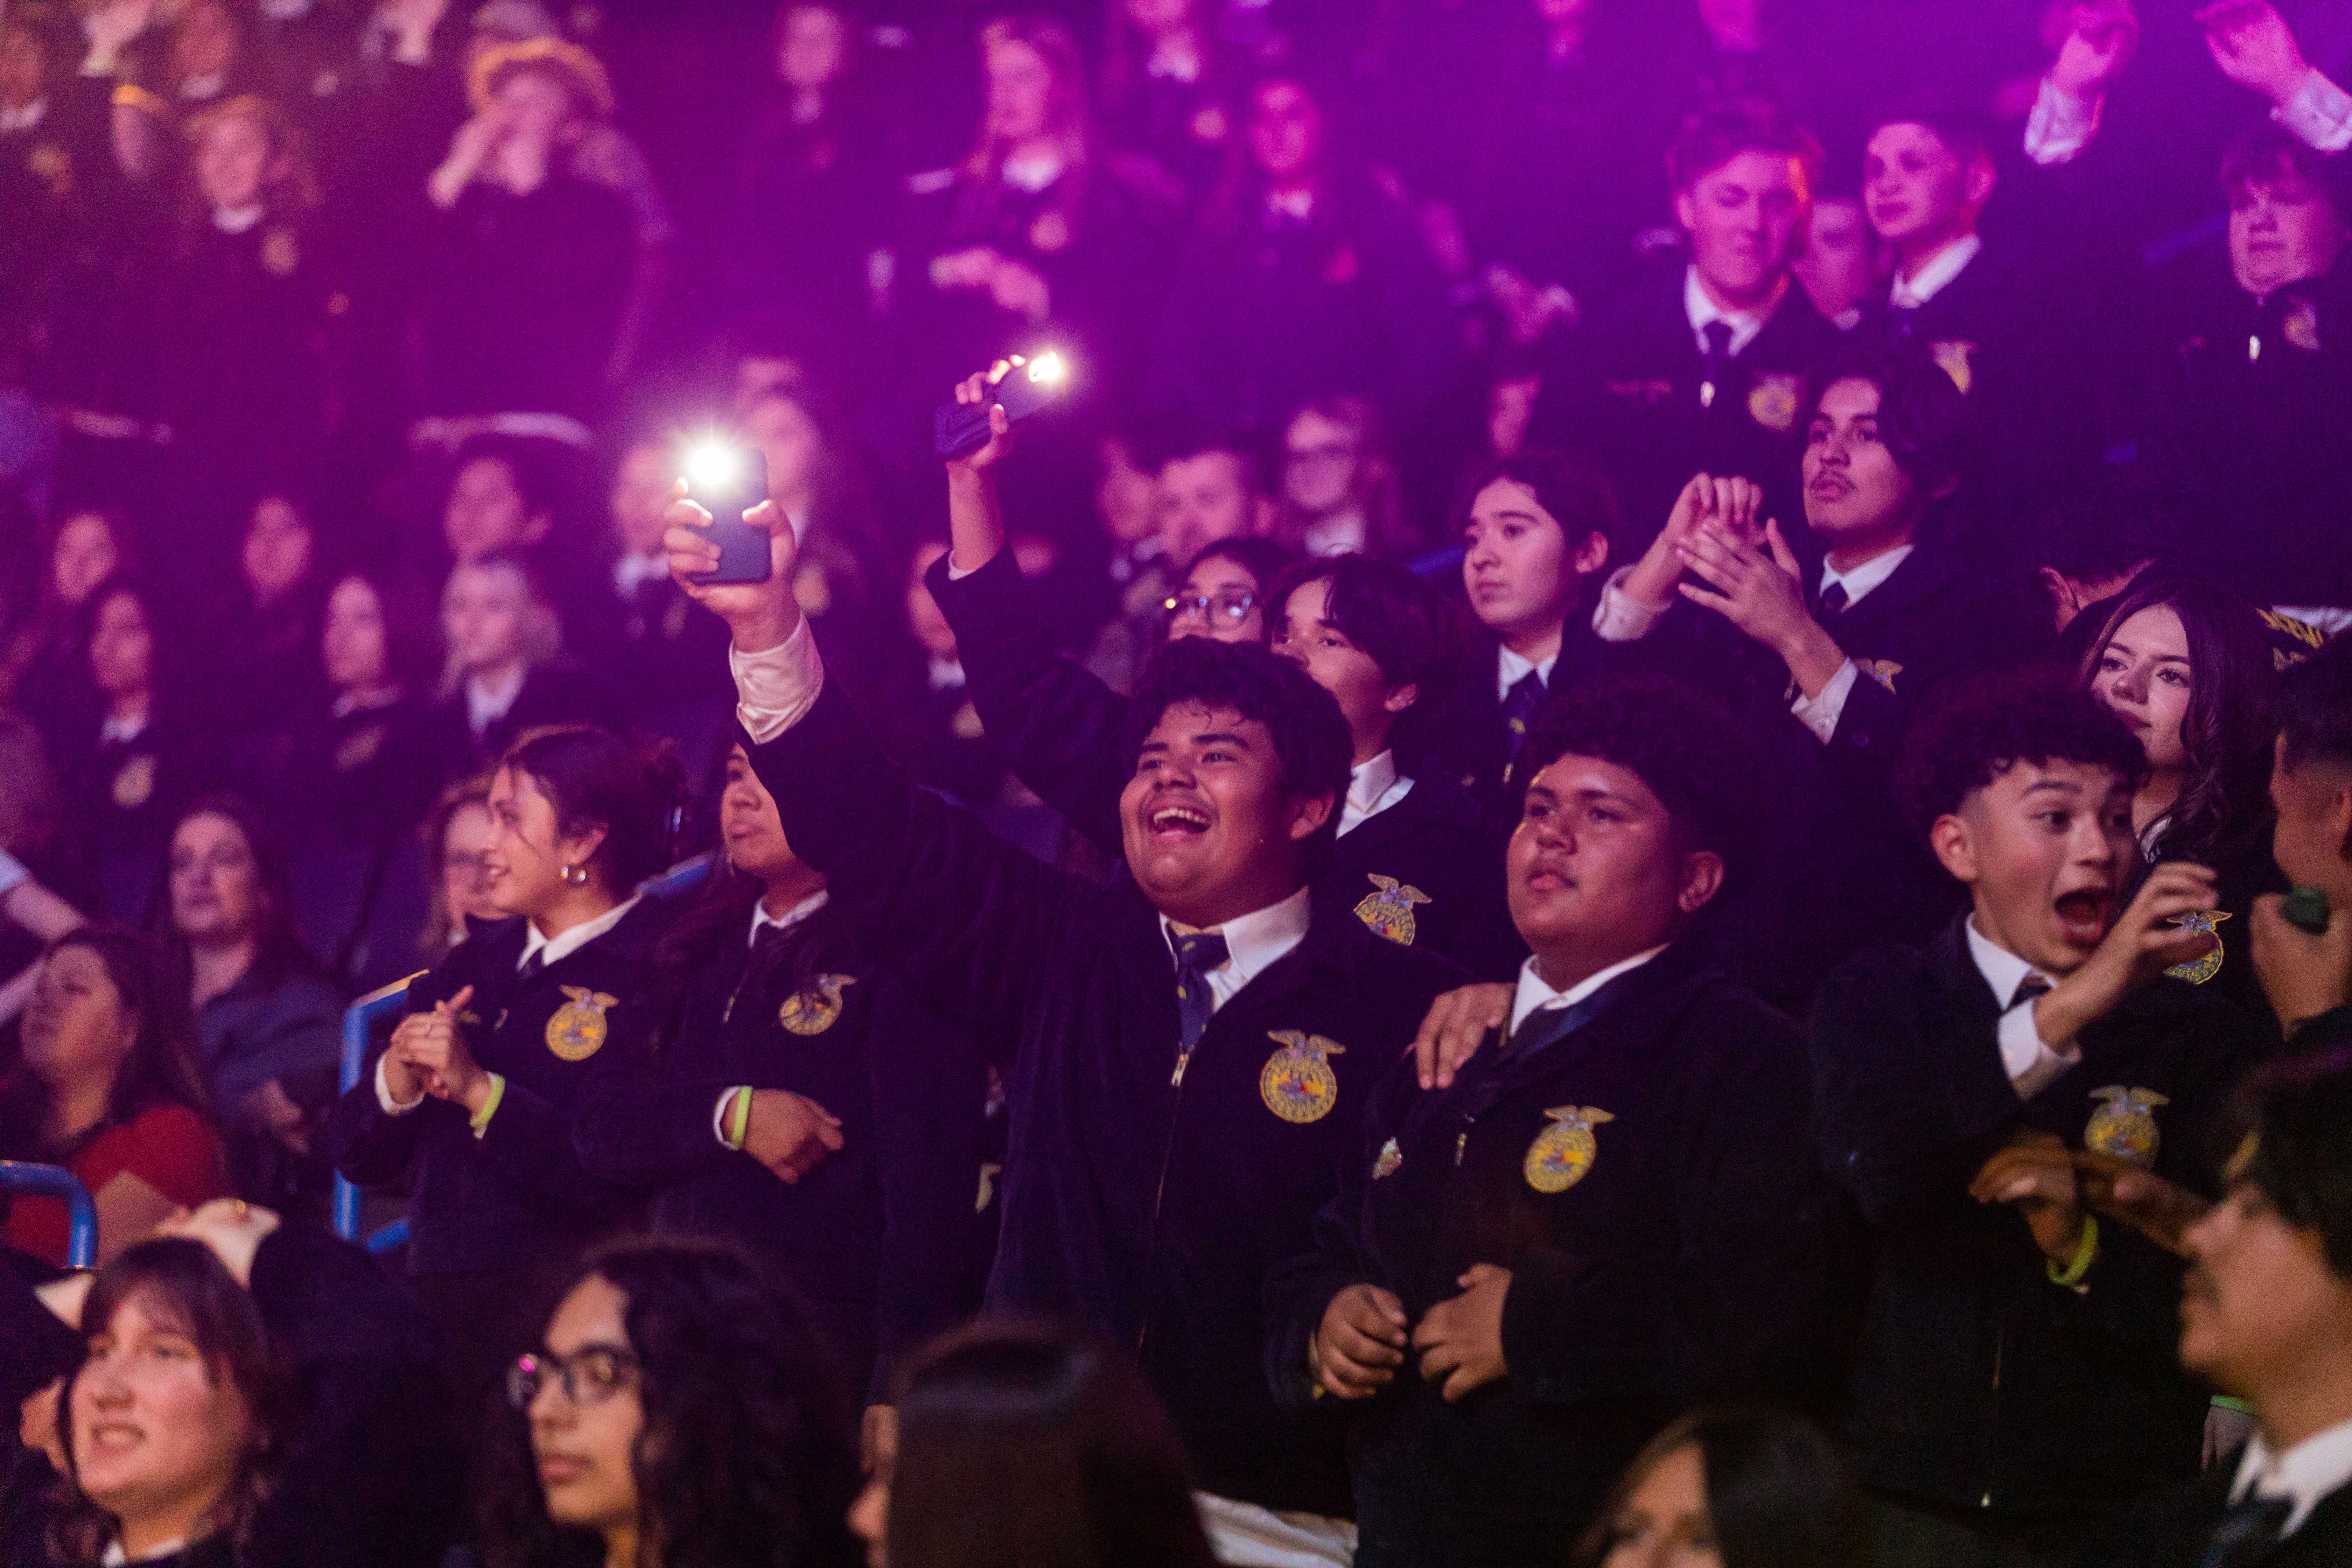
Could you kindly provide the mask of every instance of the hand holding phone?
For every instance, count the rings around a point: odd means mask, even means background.
[[[767,476],[763,453],[749,444],[713,439],[697,445],[685,457],[686,496],[711,515],[707,536],[719,550],[716,569],[697,575],[696,581],[707,584],[756,584],[767,581],[771,573],[771,544],[768,533],[743,522],[743,513],[767,500]]]
[[[937,457],[950,461],[968,456],[986,446],[992,436],[989,408],[1002,405],[1010,420],[1017,422],[1052,404],[1066,391],[1069,379],[1068,364],[1058,353],[1046,353],[1033,359],[1011,358],[991,371],[987,395],[977,403],[950,402],[937,406],[934,417],[934,445]]]

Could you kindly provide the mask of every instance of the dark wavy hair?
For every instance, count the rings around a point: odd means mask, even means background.
[[[1688,191],[1701,179],[1744,153],[1754,151],[1791,158],[1803,166],[1808,190],[1818,186],[1824,158],[1820,142],[1777,106],[1759,98],[1734,96],[1709,104],[1685,118],[1666,151],[1666,168],[1671,190]]]
[[[150,900],[149,931],[163,956],[173,983],[193,994],[191,946],[173,923],[169,899],[170,860],[179,830],[192,819],[208,816],[222,818],[236,827],[254,860],[258,889],[255,955],[249,973],[256,984],[268,991],[294,974],[327,978],[328,971],[303,942],[295,924],[291,876],[289,860],[257,809],[240,796],[222,792],[201,798],[178,813],[166,841],[166,860],[160,869],[156,895]]]
[[[51,943],[44,958],[73,947],[97,954],[124,1005],[136,1020],[133,1042],[110,1087],[104,1119],[76,1142],[76,1147],[158,1105],[178,1105],[209,1116],[207,1098],[196,1066],[189,988],[184,979],[175,979],[165,957],[149,939],[120,927],[100,925],[79,928]],[[27,1069],[20,1067],[0,1087],[0,1158],[33,1157],[63,1163],[76,1150],[46,1148],[39,1142],[50,1090]]]
[[[2318,1235],[2329,1269],[2341,1278],[2352,1280],[2352,1050],[2338,1048],[2287,1058],[2261,1071],[2250,1086],[2253,1108],[2252,1152],[2241,1178],[2254,1184],[2289,1226]]]
[[[2316,760],[2339,767],[2352,767],[2352,638],[2338,634],[2305,660],[2291,667],[2282,678],[2279,694],[2280,736],[2285,766],[2293,771]]]
[[[1297,562],[1275,581],[1266,598],[1269,639],[1278,637],[1288,601],[1298,590],[1319,581],[1329,584],[1327,612],[1329,624],[1374,661],[1390,685],[1416,685],[1417,700],[1396,718],[1390,737],[1410,771],[1420,759],[1427,731],[1457,669],[1464,641],[1456,611],[1429,582],[1400,564],[1360,554],[1349,553]]]
[[[1596,464],[1552,449],[1538,447],[1491,461],[1465,489],[1454,531],[1457,538],[1467,526],[1470,508],[1479,493],[1496,482],[1509,481],[1527,487],[1540,506],[1559,523],[1571,552],[1597,532],[1615,544],[1622,529],[1622,515],[1615,493],[1603,471]]]
[[[685,773],[667,745],[642,745],[593,725],[559,725],[532,730],[515,742],[500,760],[499,766],[530,777],[553,805],[559,834],[570,835],[595,826],[606,829],[593,859],[606,870],[608,890],[625,900],[642,880],[667,868],[676,817],[685,798]]]
[[[1909,733],[1895,775],[1895,795],[1915,830],[1924,837],[1937,818],[1957,812],[1968,795],[1988,786],[2019,763],[2038,766],[2058,760],[2106,770],[2135,791],[2146,776],[2146,761],[2140,743],[2102,702],[2053,670],[2032,669],[1984,675],[1957,683],[1933,698]]]
[[[1796,426],[1799,444],[1829,388],[1841,382],[1857,379],[1876,387],[1881,398],[1876,422],[1880,440],[1917,491],[1922,506],[1932,514],[1966,480],[1976,455],[1978,433],[1966,395],[1937,363],[1915,349],[1861,345],[1832,355],[1815,367],[1808,378],[1804,405],[1807,418]]]
[[[118,1308],[135,1299],[149,1317],[172,1322],[194,1342],[210,1381],[233,1386],[246,1406],[249,1434],[236,1470],[214,1518],[215,1526],[240,1545],[249,1538],[296,1420],[295,1388],[254,1300],[205,1245],[186,1237],[160,1237],[129,1247],[99,1273],[82,1311],[84,1342],[109,1330]],[[121,1521],[72,1486],[74,1444],[68,1436],[68,1474],[59,1489],[58,1511],[49,1527],[49,1547],[62,1564],[96,1565],[121,1531]],[[59,1405],[61,1417],[70,1425],[71,1381]]]
[[[1146,1382],[1125,1355],[1084,1331],[1035,1321],[982,1321],[936,1340],[904,1369],[898,1382],[898,1447],[891,1477],[887,1552],[893,1568],[1205,1568],[1210,1555],[1189,1485],[1183,1451]]]
[[[2274,704],[2276,672],[2272,643],[2258,609],[2232,593],[2200,579],[2147,573],[2116,598],[2075,673],[2086,688],[2098,675],[2107,644],[2134,615],[2159,606],[2172,609],[2185,627],[2191,668],[2191,692],[2180,731],[2191,777],[2166,817],[2153,858],[2206,862],[2226,844],[2242,839],[2269,820],[2268,785],[2276,725]]]
[[[1612,1550],[1615,1518],[1640,1484],[1665,1459],[1688,1447],[1699,1449],[1708,1518],[1726,1568],[1862,1568],[1869,1557],[1870,1530],[1867,1506],[1852,1475],[1830,1441],[1808,1423],[1793,1415],[1771,1411],[1713,1407],[1692,1413],[1663,1430],[1628,1467],[1579,1544],[1572,1561],[1581,1568],[1598,1568]]]
[[[592,1278],[603,1279],[626,1298],[622,1316],[629,1347],[638,1360],[644,1419],[632,1463],[643,1518],[641,1568],[836,1568],[863,1561],[845,1522],[860,1484],[852,1410],[836,1372],[798,1302],[750,1252],[736,1244],[707,1239],[650,1237],[613,1242],[589,1254],[565,1291]],[[493,1427],[481,1493],[481,1541],[485,1568],[549,1568],[562,1563],[602,1564],[603,1545],[586,1531],[558,1527],[549,1517],[532,1461],[527,1419],[517,1414]]]

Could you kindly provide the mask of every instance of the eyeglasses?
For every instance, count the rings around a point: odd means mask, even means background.
[[[640,1363],[635,1354],[624,1347],[590,1343],[566,1360],[547,1352],[521,1355],[506,1373],[506,1394],[509,1405],[518,1411],[528,1411],[538,1393],[552,1380],[560,1381],[567,1399],[579,1407],[587,1407],[604,1404],[635,1378]]]
[[[1192,616],[1218,624],[1237,627],[1246,619],[1258,602],[1255,593],[1241,590],[1226,590],[1212,595],[1181,593],[1165,600],[1162,607],[1171,621]]]

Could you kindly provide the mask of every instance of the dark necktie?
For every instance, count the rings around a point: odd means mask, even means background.
[[[1843,614],[1850,603],[1850,597],[1843,583],[1832,583],[1821,595],[1817,611],[1817,620],[1824,625]]]
[[[1717,321],[1706,324],[1701,331],[1704,342],[1700,400],[1703,407],[1711,407],[1730,362],[1733,328],[1727,321]]]
[[[2294,1506],[2287,1499],[2261,1498],[2252,1492],[2226,1511],[2200,1562],[2200,1568],[2244,1568],[2260,1561],[2279,1542]]]
[[[1510,688],[1503,701],[1502,710],[1506,724],[1505,750],[1507,762],[1515,761],[1535,714],[1547,692],[1539,673],[1530,670]]]
[[[2004,1011],[2013,1009],[2050,993],[2053,988],[2053,983],[2037,972],[2024,977],[2018,984]]]
[[[1181,1041],[1183,1053],[1188,1056],[1203,1034],[1213,1011],[1213,997],[1207,974],[1228,961],[1230,952],[1225,939],[1220,932],[1212,931],[1191,935],[1170,934],[1175,958]]]
[[[546,966],[544,958],[545,949],[544,945],[530,952],[518,970],[518,984],[526,985],[538,977]]]

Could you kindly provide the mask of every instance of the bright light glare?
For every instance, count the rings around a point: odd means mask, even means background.
[[[1067,367],[1058,353],[1048,353],[1034,359],[1026,367],[1027,375],[1032,382],[1049,384],[1062,381],[1067,374]]]
[[[687,454],[685,466],[688,476],[697,489],[706,490],[722,489],[736,482],[742,470],[740,456],[733,447],[717,439],[698,443]]]

